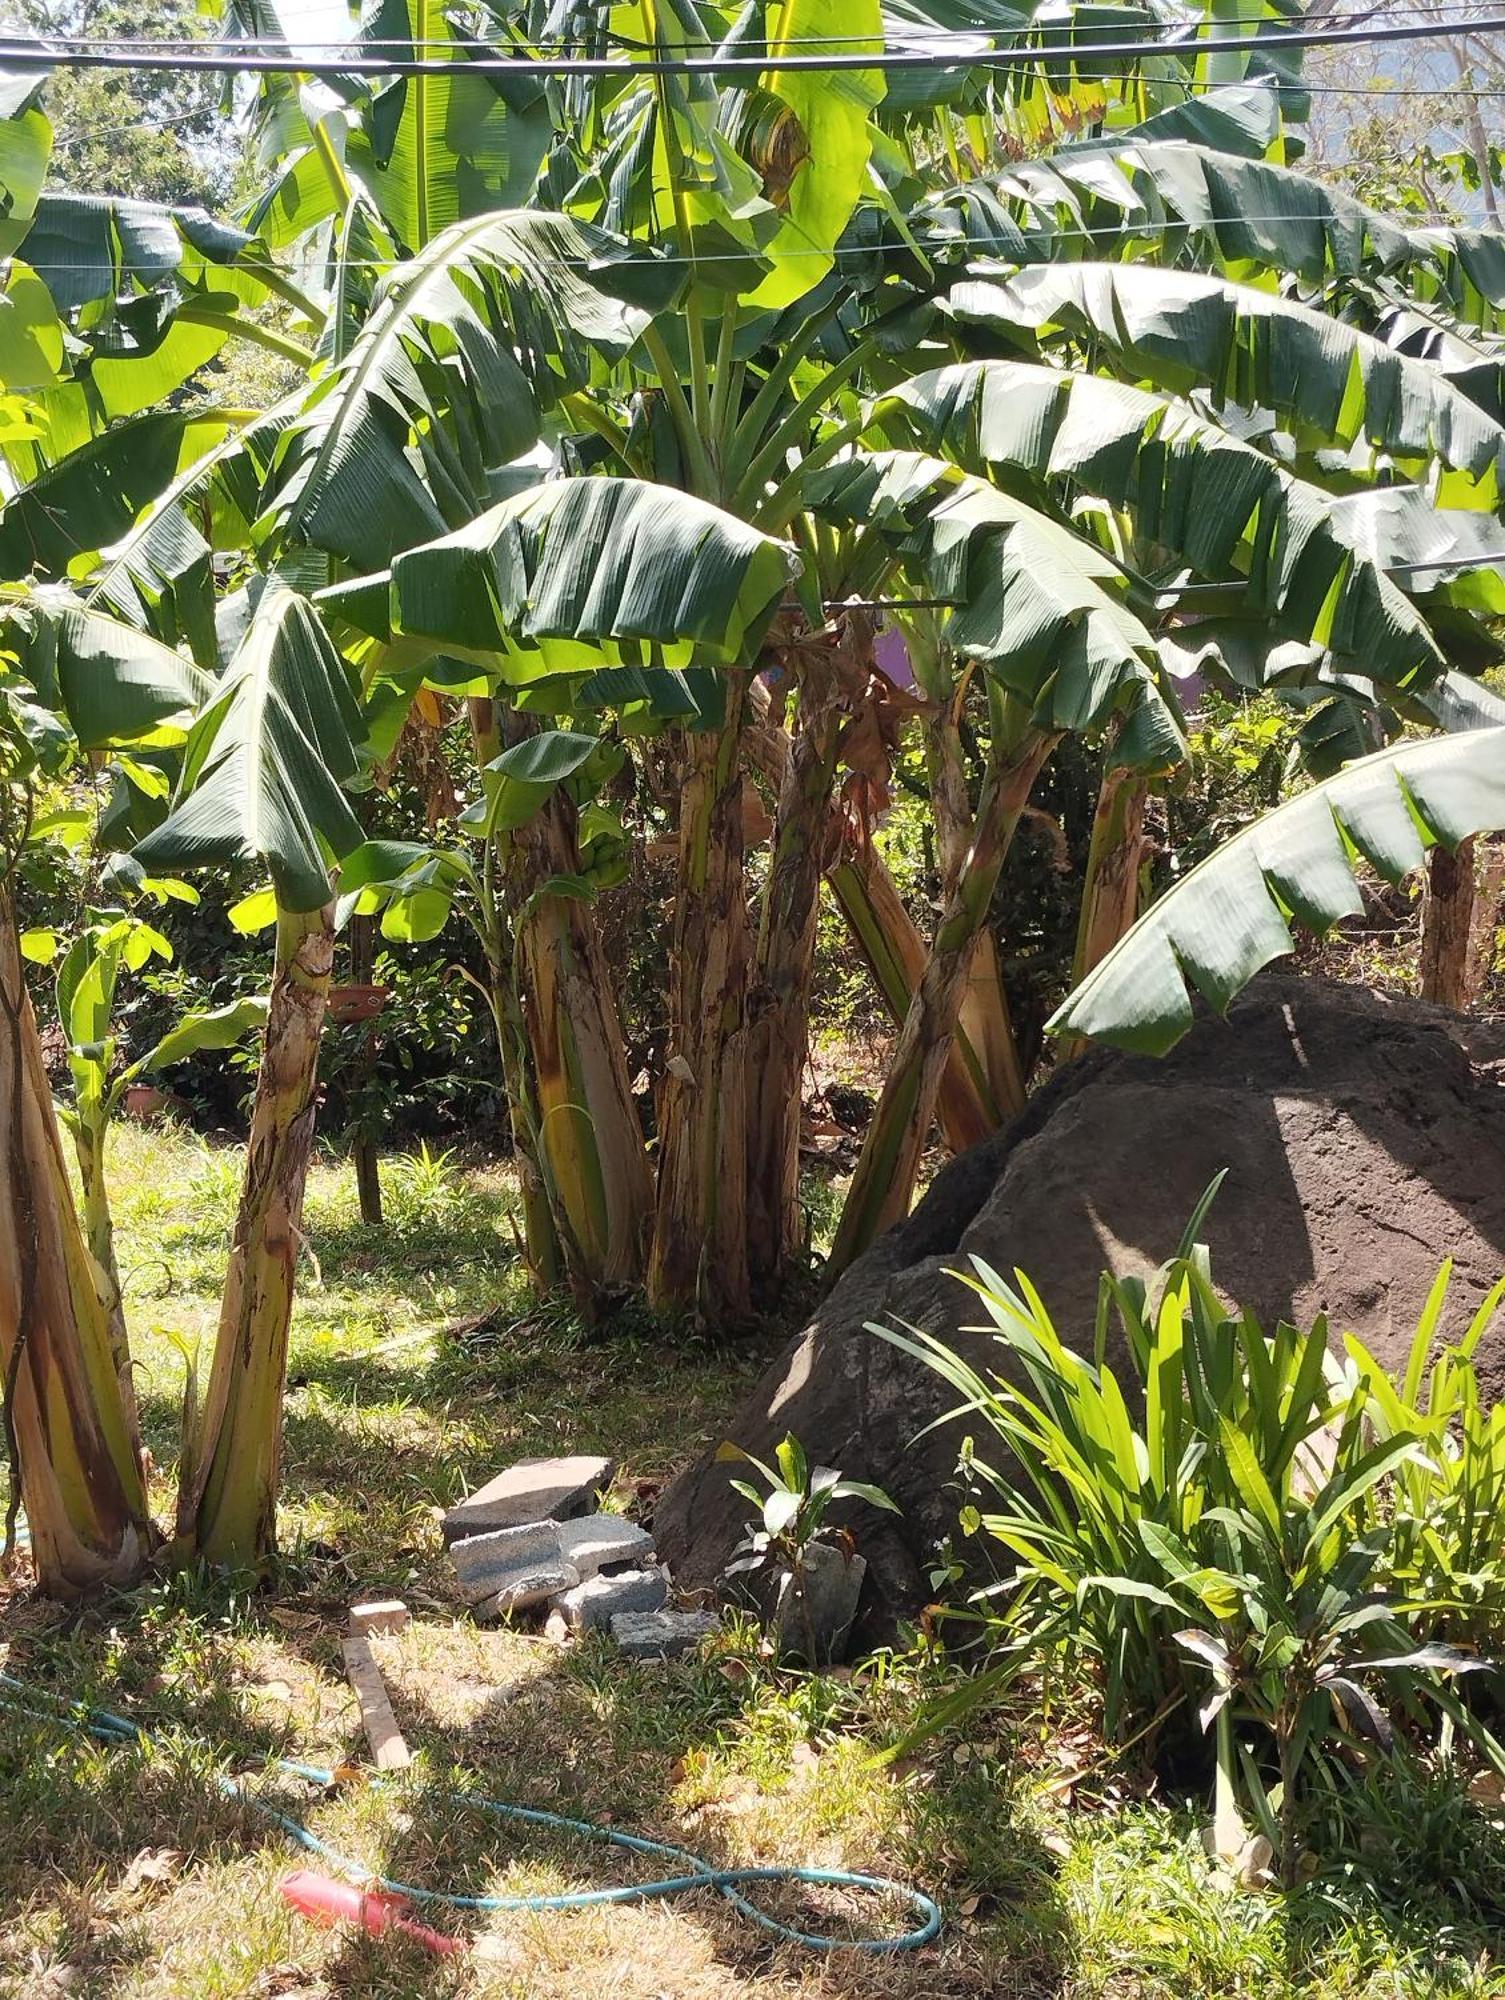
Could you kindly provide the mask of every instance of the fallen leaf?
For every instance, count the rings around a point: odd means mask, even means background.
[[[1070,1841],[1060,1832],[1050,1832],[1043,1836],[1040,1844],[1044,1850],[1059,1859],[1068,1859],[1072,1851]]]
[[[182,1867],[184,1856],[180,1850],[169,1848],[144,1848],[138,1852],[126,1869],[120,1887],[128,1893],[148,1884],[160,1884],[173,1878]]]
[[[248,1691],[254,1699],[292,1704],[293,1690],[287,1682],[278,1680],[252,1685]]]

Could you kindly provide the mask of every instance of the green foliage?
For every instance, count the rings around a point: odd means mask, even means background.
[[[973,1285],[1001,1348],[1000,1367],[984,1377],[935,1335],[871,1329],[935,1370],[961,1394],[961,1414],[990,1434],[967,1439],[962,1461],[993,1499],[962,1511],[962,1532],[994,1541],[1013,1572],[975,1600],[994,1665],[939,1711],[949,1720],[1016,1675],[1058,1659],[1097,1678],[1109,1740],[1124,1744],[1158,1730],[1163,1745],[1217,1725],[1219,1821],[1239,1789],[1294,1879],[1297,1804],[1303,1787],[1332,1790],[1331,1759],[1359,1742],[1392,1750],[1394,1709],[1418,1723],[1427,1702],[1470,1730],[1497,1762],[1505,1752],[1459,1702],[1454,1680],[1486,1664],[1476,1643],[1497,1632],[1504,1605],[1501,1427],[1480,1411],[1471,1355],[1505,1294],[1502,1281],[1459,1344],[1434,1361],[1427,1409],[1416,1405],[1446,1290],[1445,1271],[1418,1329],[1408,1381],[1391,1389],[1374,1359],[1350,1336],[1346,1367],[1329,1358],[1327,1322],[1265,1330],[1218,1298],[1204,1250],[1191,1248],[1195,1216],[1180,1255],[1150,1283],[1104,1277],[1091,1360],[1066,1347],[1026,1277],[1009,1284],[977,1259]],[[1462,1416],[1463,1438],[1449,1445],[1448,1426]]]
[[[847,1479],[835,1468],[811,1465],[802,1445],[790,1434],[776,1447],[774,1467],[729,1441],[719,1448],[717,1458],[727,1462],[745,1462],[762,1475],[768,1491],[761,1493],[748,1480],[734,1479],[728,1483],[755,1508],[760,1524],[749,1532],[747,1557],[733,1568],[772,1562],[797,1574],[808,1548],[826,1531],[825,1516],[831,1504],[851,1498],[893,1513],[899,1511],[889,1496],[872,1483]]]
[[[1084,980],[1049,1024],[1055,1034],[1083,1034],[1154,1054],[1173,1046],[1193,1021],[1188,982],[1221,1011],[1264,964],[1294,948],[1291,919],[1319,933],[1364,907],[1355,872],[1360,857],[1393,882],[1417,868],[1432,844],[1449,845],[1505,822],[1505,792],[1499,764],[1505,729],[1497,726],[1380,750],[1297,795],[1235,835],[1158,901]]]

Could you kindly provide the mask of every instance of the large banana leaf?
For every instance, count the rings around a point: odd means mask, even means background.
[[[51,123],[36,101],[46,79],[39,73],[21,77],[11,73],[4,77],[4,95],[0,105],[0,256],[9,257],[23,240],[43,189],[53,138]]]
[[[1416,300],[1439,304],[1475,326],[1496,327],[1505,308],[1505,238],[1496,232],[1458,227],[1413,227],[1309,176],[1258,158],[1235,157],[1221,148],[1152,135],[1144,128],[1128,138],[1094,140],[932,196],[913,221],[919,240],[943,254],[949,247],[1023,263],[1079,257],[1100,261],[1122,251],[1141,261],[1209,264],[1240,277],[1256,266],[1317,284],[1336,278],[1400,277]]]
[[[1451,471],[1439,481],[1438,502],[1493,509],[1499,501],[1505,430],[1434,369],[1396,353],[1372,336],[1283,297],[1207,275],[1140,266],[1082,263],[1029,267],[1009,276],[974,276],[955,284],[943,304],[959,323],[1047,345],[1064,338],[1109,354],[1174,394],[1207,384],[1219,398],[1248,407],[1262,405],[1288,416],[1309,444],[1365,440],[1372,449],[1418,469],[1436,460]]]
[[[493,665],[519,684],[558,674],[586,675],[613,663],[685,665],[744,660],[796,567],[790,548],[696,497],[648,482],[601,477],[552,481],[511,497],[455,533],[398,556],[389,575],[331,590],[325,600],[351,623],[380,639],[404,638]]]
[[[240,266],[250,291],[256,265],[257,251],[253,237],[197,208],[63,190],[45,192],[37,202],[23,241],[25,260],[46,272],[49,288],[58,307],[66,313],[136,290],[152,291],[169,279],[200,283],[212,267],[225,272]]]
[[[1179,722],[1160,692],[1158,654],[1153,636],[1125,602],[1127,579],[1099,548],[1042,512],[941,460],[912,452],[872,452],[812,473],[806,495],[811,512],[826,520],[875,529],[892,539],[913,578],[953,605],[944,636],[957,653],[980,662],[1032,711],[1039,727],[1058,730],[1091,729],[1115,709],[1128,710],[1137,752],[1125,760],[1174,761],[1183,749]]]
[[[765,0],[770,67],[761,80],[762,90],[793,114],[794,138],[783,141],[800,149],[780,227],[765,252],[773,268],[752,295],[755,306],[780,309],[809,293],[832,267],[834,249],[867,186],[873,139],[871,115],[884,97],[885,81],[882,69],[780,69],[779,58],[787,52],[805,57],[829,51],[845,54],[883,53],[883,23],[880,0]]]
[[[365,329],[349,354],[313,391],[303,417],[282,435],[271,465],[260,534],[274,543],[309,543],[367,570],[384,566],[396,551],[440,535],[450,523],[443,504],[467,514],[484,499],[487,472],[529,451],[539,438],[539,410],[588,381],[593,354],[620,359],[682,282],[661,261],[587,224],[546,212],[503,211],[455,225],[383,281]],[[427,445],[423,472],[414,461]]]
[[[0,627],[0,647],[14,656],[43,703],[64,715],[79,746],[89,752],[180,737],[213,683],[179,653],[154,638],[58,590],[41,589],[6,607]]]
[[[169,874],[254,860],[269,870],[280,906],[293,911],[316,909],[330,897],[330,864],[360,844],[364,834],[341,789],[357,773],[360,715],[348,674],[309,601],[278,585],[268,585],[260,597],[243,639],[190,731],[170,815],[135,850],[136,859],[151,871]]]
[[[34,575],[50,581],[87,572],[97,555],[129,533],[143,511],[174,483],[182,469],[222,442],[230,426],[213,410],[161,410],[125,420],[70,454],[7,499],[0,511],[0,576],[12,579]]]
[[[450,63],[444,72],[394,79],[371,102],[362,130],[347,147],[347,165],[368,189],[399,241],[416,252],[453,223],[488,211],[527,203],[552,134],[544,83],[513,76],[491,75],[472,67],[471,58],[488,52],[455,27],[447,0],[383,0],[365,12],[358,44],[400,58],[415,52]]]
[[[1348,531],[1340,505],[1319,488],[1303,482],[1182,403],[1114,381],[1029,364],[997,361],[953,365],[911,378],[874,406],[873,424],[894,439],[945,455],[968,470],[1046,480],[1129,509],[1138,536],[1183,559],[1208,579],[1247,576],[1246,608],[1270,615],[1281,634],[1355,656],[1371,676],[1400,683],[1442,668],[1442,656],[1422,616]]]
[[[1220,1012],[1263,965],[1294,949],[1291,919],[1319,932],[1364,908],[1354,869],[1358,855],[1395,881],[1420,865],[1431,843],[1453,845],[1472,834],[1505,826],[1505,726],[1404,743],[1370,755],[1287,802],[1233,837],[1162,896],[1070,996],[1048,1025],[1053,1033],[1091,1037],[1143,1052],[1163,1053],[1193,1024],[1190,983]]]

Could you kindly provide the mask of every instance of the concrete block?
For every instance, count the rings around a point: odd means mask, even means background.
[[[554,1599],[554,1607],[575,1631],[605,1627],[619,1613],[657,1611],[667,1599],[667,1581],[662,1570],[654,1568],[622,1571],[612,1574],[599,1574],[562,1593]]]
[[[496,1617],[547,1599],[581,1581],[579,1571],[562,1555],[556,1524],[549,1520],[462,1539],[451,1546],[451,1554],[462,1594],[472,1605],[487,1605],[489,1616]]]
[[[611,1636],[625,1656],[636,1658],[671,1658],[680,1656],[720,1630],[720,1621],[712,1612],[666,1610],[616,1613],[611,1620]]]
[[[409,1609],[401,1599],[369,1601],[353,1605],[350,1609],[348,1622],[350,1635],[355,1636],[377,1636],[394,1634],[406,1628],[410,1621]]]
[[[600,1456],[580,1455],[523,1460],[503,1471],[446,1513],[440,1523],[446,1544],[504,1529],[552,1520],[558,1522],[591,1512],[615,1471],[614,1461]]]
[[[566,1561],[573,1563],[583,1581],[611,1567],[639,1566],[653,1558],[654,1540],[645,1529],[619,1516],[605,1513],[558,1523],[559,1548]]]

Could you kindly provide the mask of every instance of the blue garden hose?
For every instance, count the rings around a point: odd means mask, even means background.
[[[883,1954],[916,1949],[930,1943],[942,1928],[939,1906],[930,1896],[909,1884],[844,1870],[777,1866],[717,1869],[685,1848],[582,1820],[460,1792],[449,1795],[497,1819],[562,1830],[645,1855],[661,1857],[681,1871],[641,1884],[552,1895],[514,1896],[472,1896],[409,1885],[375,1873],[335,1850],[300,1822],[244,1790],[236,1779],[222,1778],[221,1789],[273,1823],[356,1887],[380,1890],[410,1901],[476,1912],[543,1912],[651,1900],[713,1888],[745,1918],[781,1939],[818,1951],[851,1950]],[[740,1892],[755,1883],[803,1884],[893,1895],[905,1899],[923,1919],[919,1926],[897,1936],[848,1939],[801,1931],[764,1913]],[[153,1734],[127,1718],[65,1699],[0,1671],[0,1708],[75,1728],[108,1743],[153,1744]],[[333,1770],[275,1757],[266,1766],[327,1788],[338,1782]],[[387,1780],[374,1776],[372,1786],[386,1786]]]

